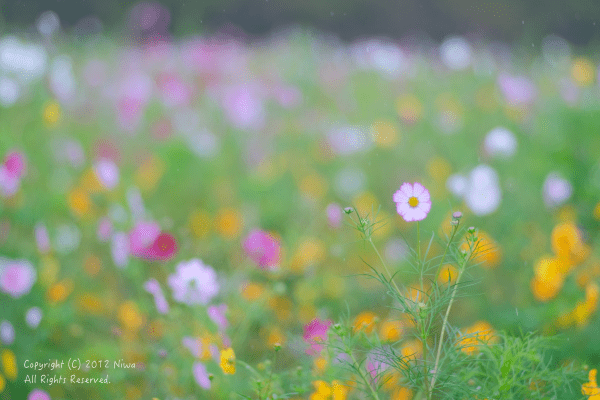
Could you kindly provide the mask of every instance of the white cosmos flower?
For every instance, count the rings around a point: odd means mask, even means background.
[[[407,222],[424,220],[431,208],[431,202],[430,195],[427,189],[419,183],[415,181],[414,185],[407,183],[403,183],[398,191],[395,192],[393,196],[393,200],[396,204],[398,214],[402,216]]]

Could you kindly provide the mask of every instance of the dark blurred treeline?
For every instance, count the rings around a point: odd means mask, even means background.
[[[517,42],[521,40],[538,40],[551,33],[557,34],[577,45],[586,45],[598,41],[600,24],[600,0],[394,0],[299,0],[295,1],[265,0],[162,0],[158,2],[168,10],[169,29],[175,36],[198,32],[209,33],[229,24],[251,35],[262,35],[280,27],[295,23],[312,26],[324,31],[333,32],[343,39],[348,40],[367,35],[381,35],[396,38],[412,32],[423,32],[437,41],[450,34],[480,33],[487,38]],[[104,29],[111,31],[124,27],[128,14],[139,1],[123,0],[0,0],[0,6],[3,30],[29,26],[43,12],[49,10],[56,11],[64,28],[73,27],[84,18],[95,17],[94,21],[100,21]]]

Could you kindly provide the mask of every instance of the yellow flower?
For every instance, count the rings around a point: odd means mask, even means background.
[[[119,306],[118,317],[121,323],[125,329],[131,332],[135,332],[139,330],[142,326],[144,322],[143,316],[140,313],[136,304],[132,301],[128,301]]]
[[[562,272],[565,273],[569,271],[574,264],[578,264],[586,258],[590,250],[583,244],[579,230],[572,222],[566,222],[555,227],[552,232],[551,239],[552,248],[557,257],[564,260],[564,268]]]
[[[310,396],[310,400],[344,400],[347,398],[348,388],[338,381],[334,380],[331,385],[323,381],[314,381],[313,384],[315,387],[316,391]]]
[[[398,137],[397,129],[395,125],[388,121],[375,121],[371,127],[371,134],[376,144],[381,147],[392,147],[397,143]]]
[[[4,390],[6,386],[6,381],[2,375],[0,373],[0,392],[1,394]]]
[[[264,287],[260,284],[251,282],[246,284],[245,284],[242,289],[242,295],[246,300],[251,301],[258,299],[262,294],[264,291]]]
[[[496,339],[493,328],[487,321],[478,321],[464,330],[464,334],[458,343],[462,351],[470,355],[476,353],[478,344],[479,345],[497,340]]]
[[[61,117],[61,111],[60,106],[56,101],[51,101],[44,106],[43,113],[43,119],[47,127],[51,128],[55,126],[59,121]]]
[[[1,359],[4,372],[7,378],[11,380],[15,380],[17,376],[17,367],[15,354],[10,350],[5,349],[2,353]]]
[[[401,321],[395,320],[387,320],[382,323],[380,330],[380,335],[381,339],[385,341],[392,342],[397,341],[401,337],[403,330],[403,326]]]
[[[210,217],[207,212],[202,210],[198,210],[191,214],[189,218],[189,225],[194,236],[201,238],[205,237],[209,233],[211,225]]]
[[[598,387],[596,378],[597,372],[596,368],[589,371],[589,377],[588,375],[589,382],[582,385],[582,395],[590,396],[587,400],[600,400],[600,390]]]
[[[293,256],[291,266],[293,270],[301,270],[310,265],[320,262],[325,257],[325,248],[322,241],[316,238],[307,238],[301,242]]]
[[[239,234],[243,226],[243,220],[242,216],[239,212],[234,209],[230,208],[226,208],[220,210],[216,218],[216,226],[217,230],[224,238],[229,239],[235,239]]]
[[[153,189],[163,175],[165,169],[164,162],[158,157],[153,156],[144,161],[143,163],[137,170],[134,178],[137,185],[139,187],[144,191],[149,191]]]
[[[363,330],[368,334],[369,334],[374,330],[376,321],[376,314],[371,312],[365,311],[356,316],[353,325],[353,331],[356,332]]]
[[[472,257],[477,262],[481,262],[483,267],[488,268],[493,268],[500,264],[502,257],[502,252],[498,244],[486,232],[480,231],[478,234],[478,243]],[[464,240],[461,249],[468,251],[470,246]]]
[[[547,256],[537,261],[535,268],[535,276],[531,282],[531,289],[535,297],[540,301],[547,301],[555,297],[563,286],[564,280],[564,275],[562,271],[564,271],[568,268],[564,266],[564,261],[554,257]]]
[[[220,366],[225,374],[235,374],[235,356],[233,348],[226,348],[221,351],[220,360]]]
[[[411,400],[413,397],[413,391],[405,387],[401,387],[400,389],[395,391],[392,397],[392,400]]]
[[[55,303],[61,302],[65,300],[69,296],[73,289],[74,285],[72,279],[65,279],[55,284],[50,287],[47,293],[47,297],[50,302]]]
[[[439,274],[438,278],[438,282],[442,283],[443,284],[447,284],[449,281],[451,285],[452,284],[456,281],[458,274],[458,272],[456,268],[450,264],[445,264]]]
[[[89,211],[91,204],[88,194],[83,190],[79,188],[75,188],[69,193],[68,198],[68,202],[71,209],[76,215],[81,216],[85,215]]]
[[[595,69],[593,64],[587,59],[583,57],[575,59],[571,67],[571,74],[573,79],[578,86],[588,86],[593,83]]]

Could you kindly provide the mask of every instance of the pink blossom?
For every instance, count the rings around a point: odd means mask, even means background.
[[[166,107],[184,106],[190,104],[191,94],[191,89],[180,77],[175,74],[168,74],[167,73],[160,75],[157,79],[157,84],[163,100]]]
[[[20,297],[29,293],[36,280],[36,271],[27,260],[16,260],[14,261],[9,261],[0,267],[0,291],[10,295],[15,299]]]
[[[316,355],[321,352],[324,346],[322,342],[325,342],[327,338],[328,330],[332,323],[333,322],[329,320],[323,321],[316,318],[308,324],[304,326],[304,331],[303,338],[306,343],[310,345],[310,348],[305,351],[309,355]]]
[[[193,372],[196,383],[200,386],[205,389],[211,389],[211,382],[208,375],[206,368],[203,363],[197,362],[193,366]]]
[[[109,240],[112,233],[112,223],[110,219],[111,218],[105,217],[99,221],[97,230],[97,234],[98,240],[102,241],[100,242],[105,242]]]
[[[216,323],[220,330],[224,330],[228,326],[228,322],[226,316],[227,308],[227,304],[221,304],[217,306],[209,306],[207,312],[212,321]]]
[[[334,228],[338,228],[341,224],[342,223],[343,215],[342,210],[339,204],[333,203],[332,203],[327,206],[326,210],[328,221],[330,226]]]
[[[161,233],[160,226],[155,222],[145,222],[141,221],[136,224],[129,234],[129,247],[131,254],[137,257],[145,258],[145,257],[155,241]]]
[[[95,174],[102,185],[107,189],[112,190],[118,185],[119,181],[119,170],[116,164],[112,160],[103,158],[96,162],[94,166],[94,170]]]
[[[208,304],[212,298],[218,294],[219,290],[219,286],[216,273],[211,267],[206,265],[200,259],[192,259],[192,260],[178,264],[176,273],[169,276],[168,283],[173,292],[173,297],[176,301],[190,305],[201,304]]]
[[[427,215],[431,208],[431,203],[430,194],[428,190],[418,182],[415,182],[414,185],[405,182],[401,185],[399,190],[394,193],[393,200],[396,204],[398,214],[402,216],[404,220],[408,222],[415,221],[422,221]]]
[[[279,242],[266,231],[256,229],[251,231],[244,241],[243,246],[246,253],[259,267],[264,268],[274,267],[278,265],[280,258],[280,247]]]
[[[144,289],[148,292],[154,296],[155,304],[157,309],[160,314],[167,314],[169,311],[169,306],[163,293],[159,283],[154,279],[149,279],[144,285]]]
[[[498,77],[498,84],[507,102],[512,105],[528,104],[534,101],[537,94],[537,91],[535,86],[530,80],[523,76],[513,76],[503,73]]]
[[[42,223],[38,223],[35,227],[35,237],[37,248],[40,253],[47,253],[50,248],[50,241],[48,233],[46,226]]]
[[[34,390],[30,392],[27,398],[27,400],[51,400],[51,399],[50,395],[46,392],[42,390],[38,389],[34,389]]]
[[[24,175],[25,171],[25,159],[23,153],[16,151],[11,151],[5,158],[4,163],[7,173],[19,179]]]
[[[222,104],[226,115],[234,127],[244,130],[259,130],[263,127],[265,120],[265,112],[262,97],[258,86],[254,84],[242,84],[228,88],[224,96]]]

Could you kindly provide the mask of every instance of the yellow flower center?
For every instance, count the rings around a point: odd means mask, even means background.
[[[413,208],[418,206],[419,202],[418,198],[413,196],[414,197],[410,197],[408,201],[409,206]]]

